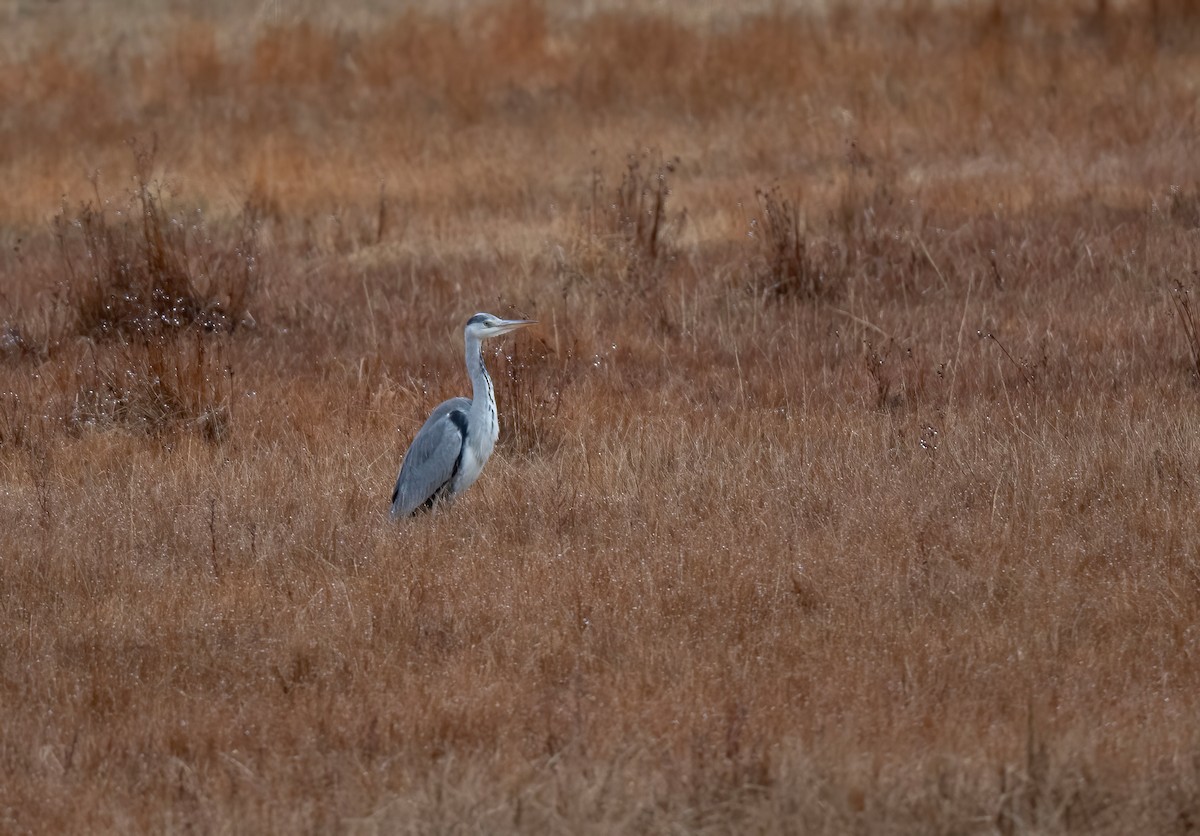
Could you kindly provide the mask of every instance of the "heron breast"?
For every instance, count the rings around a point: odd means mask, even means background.
[[[478,477],[482,471],[490,450],[479,450],[468,440],[462,452],[460,465],[456,479],[454,490],[456,494],[466,490]]]

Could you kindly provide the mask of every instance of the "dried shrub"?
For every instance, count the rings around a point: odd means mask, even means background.
[[[750,287],[767,298],[808,300],[834,298],[842,294],[849,282],[854,279],[891,284],[911,284],[918,273],[937,268],[919,236],[919,219],[897,212],[894,170],[871,159],[854,141],[848,141],[839,173],[840,189],[828,215],[811,230],[798,200],[786,196],[780,186],[755,190],[759,216],[750,220],[749,238],[754,242],[754,252],[748,263]]]
[[[501,411],[505,422],[504,445],[522,454],[555,448],[559,441],[557,422],[562,406],[563,393],[571,381],[571,363],[574,352],[569,350],[560,355],[544,340],[533,334],[522,332],[516,335],[512,352],[505,355],[504,371],[497,376],[499,396],[503,404]]]
[[[810,299],[829,295],[833,287],[831,279],[812,255],[806,233],[802,228],[801,214],[794,202],[783,196],[779,187],[775,186],[768,190],[756,189],[756,198],[762,219],[751,219],[749,236],[756,249],[750,268],[752,285],[758,293],[779,298]]]
[[[678,158],[664,161],[657,150],[629,155],[620,183],[609,193],[599,169],[593,169],[591,201],[585,245],[581,254],[580,272],[587,276],[607,273],[635,285],[651,284],[659,276],[661,267],[670,254],[666,238],[667,229],[674,221],[668,216],[667,201],[671,193],[670,178],[677,170]]]
[[[614,195],[615,201],[608,206],[608,223],[610,231],[621,240],[637,262],[651,265],[657,262],[663,251],[662,237],[666,221],[666,200],[670,192],[668,177],[675,172],[679,159],[664,162],[658,152],[645,152],[641,155],[630,155],[622,180]]]
[[[115,210],[97,194],[95,200],[72,210],[65,205],[53,222],[64,276],[64,295],[68,317],[63,329],[69,334],[98,338],[148,338],[183,329],[196,328],[206,332],[231,332],[241,326],[254,324],[251,307],[261,286],[256,216],[249,205],[230,230],[211,230],[200,211],[174,212],[168,208],[162,183],[148,179],[153,155],[137,151],[135,183],[124,209]]]

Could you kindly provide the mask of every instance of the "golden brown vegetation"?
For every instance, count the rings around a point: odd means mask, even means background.
[[[1193,2],[1102,3],[797,8],[731,15],[691,3],[653,14],[517,2],[392,15],[377,8],[286,16],[199,5],[189,17],[113,3],[11,10],[0,84],[0,553],[0,830],[268,832],[1187,832],[1200,825],[1200,396],[1194,296],[1200,264],[1200,155],[1195,142],[1200,13]],[[478,309],[535,316],[543,325],[489,357],[501,397],[502,441],[479,484],[445,511],[394,526],[385,515],[402,449],[434,403],[465,391],[460,325]]]

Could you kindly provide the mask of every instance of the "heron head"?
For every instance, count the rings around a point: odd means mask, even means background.
[[[481,339],[496,337],[525,326],[535,324],[535,320],[507,320],[485,313],[477,313],[468,320],[466,327],[467,332]]]

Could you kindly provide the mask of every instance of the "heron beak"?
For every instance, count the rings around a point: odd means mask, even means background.
[[[493,330],[493,335],[499,335],[507,333],[517,329],[538,323],[536,320],[501,320],[497,326]]]

